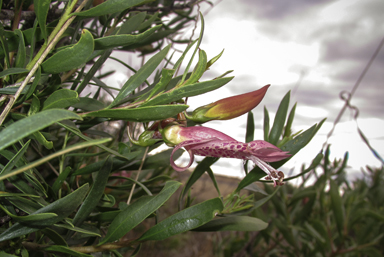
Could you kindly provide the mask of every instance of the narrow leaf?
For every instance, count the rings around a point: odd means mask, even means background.
[[[52,191],[56,193],[58,192],[65,180],[69,174],[72,170],[71,167],[67,166],[60,174],[53,184],[52,187]]]
[[[56,152],[50,155],[44,157],[26,165],[15,170],[5,175],[0,176],[0,181],[5,179],[16,175],[26,171],[30,169],[40,165],[52,159],[70,152],[73,151],[87,147],[95,145],[98,145],[112,140],[108,138],[106,139],[101,139],[93,140],[88,142],[84,142],[73,145],[62,150]]]
[[[205,231],[203,232],[212,231],[259,231],[267,228],[268,225],[269,224],[257,218],[246,216],[232,216],[230,217],[218,218],[211,221],[202,226],[199,227],[193,230],[196,231]]]
[[[24,39],[22,32],[18,29],[16,29],[15,32],[18,35],[19,39],[19,43],[16,58],[15,63],[15,67],[20,68],[24,68],[26,64],[26,51]]]
[[[31,214],[48,213],[54,213],[58,216],[43,220],[42,220],[37,224],[33,224],[33,227],[29,222],[26,224],[16,223],[11,227],[5,231],[0,235],[0,242],[11,239],[30,233],[34,232],[38,230],[56,223],[62,220],[69,215],[79,206],[86,194],[89,187],[87,183],[77,190],[66,196],[42,208]]]
[[[1,209],[9,216],[15,221],[23,222],[27,222],[32,225],[40,222],[47,219],[57,217],[57,214],[53,213],[45,213],[33,214],[25,216],[20,216],[14,215],[7,210],[6,208],[1,205],[0,204],[0,209]]]
[[[330,192],[329,190],[331,201],[331,205],[333,213],[337,227],[340,237],[344,236],[343,235],[344,220],[345,214],[341,197],[339,193],[339,189],[338,186],[335,181],[331,179],[330,182]]]
[[[252,111],[249,111],[248,114],[247,119],[246,136],[245,141],[246,143],[250,142],[254,140],[254,133],[255,129],[254,118]]]
[[[117,47],[122,46],[128,46],[132,44],[138,43],[145,39],[159,29],[162,25],[158,25],[156,26],[151,28],[144,32],[137,35],[126,35],[128,34],[118,35],[106,36],[101,38],[95,39],[94,44],[95,42],[95,50],[100,50]]]
[[[269,134],[269,142],[275,145],[276,145],[282,133],[284,127],[288,109],[290,97],[290,90],[284,97],[280,103],[274,121],[272,128]]]
[[[43,72],[48,73],[58,73],[78,68],[85,64],[89,57],[92,53],[94,49],[94,42],[92,34],[87,30],[83,29],[81,37],[79,41],[74,45],[70,47],[64,49],[58,52],[48,59],[42,63],[42,68]]]
[[[135,202],[131,204],[118,214],[111,224],[109,228],[106,236],[100,245],[109,242],[117,240],[123,236],[135,227],[140,223],[147,217],[155,211],[167,201],[179,187],[181,183],[174,181],[167,181],[163,189],[158,195],[154,196],[150,196],[142,197]]]
[[[2,169],[0,172],[1,176],[2,175],[8,174],[19,161],[21,159],[28,148],[30,143],[30,139],[29,141],[23,145],[23,146],[12,158]],[[1,193],[0,195],[1,197]]]
[[[34,0],[34,10],[40,27],[41,33],[45,40],[46,42],[47,40],[46,21],[50,5],[51,0]]]
[[[6,76],[17,74],[20,74],[29,72],[29,70],[24,68],[10,68],[5,70],[4,70],[0,72],[0,78],[2,78]]]
[[[288,117],[288,118],[284,131],[284,133],[283,137],[289,137],[292,133],[291,129],[295,113],[296,107],[297,104],[295,102],[295,104],[292,108]]]
[[[112,168],[112,162],[111,158],[108,158],[103,166],[97,174],[96,178],[94,182],[88,195],[81,206],[73,220],[73,224],[76,226],[80,226],[82,223],[89,215],[98,204],[104,192],[108,179],[110,173]]]
[[[110,105],[110,107],[113,107],[118,105],[120,101],[121,101],[126,97],[134,90],[144,82],[154,71],[159,65],[165,57],[170,49],[171,45],[169,45],[152,57],[132,76],[128,79],[128,80],[123,86],[119,93],[114,100]]]
[[[190,207],[183,210],[169,217],[168,218],[152,227],[147,231],[138,239],[139,241],[148,240],[163,240],[171,236],[185,232],[193,229],[203,225],[214,218],[216,215],[222,211],[224,207],[222,202],[220,198],[214,198],[201,203]]]
[[[111,1],[106,1],[88,10],[81,12],[73,14],[79,16],[90,17],[101,16],[114,13],[119,13],[131,7],[143,4],[144,3],[149,1],[147,0],[129,0],[131,1],[123,0],[109,0]]]
[[[137,14],[129,17],[131,18],[127,19],[126,19],[120,27],[117,33],[118,34],[120,35],[125,34],[130,34],[135,31],[141,29],[138,29],[145,19],[147,15],[147,13],[145,12],[140,12]]]
[[[212,91],[219,88],[223,86],[233,79],[233,77],[228,77],[226,78],[221,78],[209,81],[200,82],[193,84],[174,89],[164,93],[160,94],[147,102],[142,104],[141,106],[146,106],[166,104],[179,100],[184,97],[190,97],[203,94],[204,93]]]
[[[133,121],[141,122],[145,122],[165,119],[174,116],[188,108],[188,105],[164,105],[160,106],[156,106],[142,107],[131,109],[109,109],[92,112],[86,113],[81,116],[85,117],[103,117],[113,119]]]
[[[67,89],[62,89],[54,92],[46,99],[43,105],[43,110],[45,110],[55,108],[66,108],[71,106],[79,102],[78,93],[74,91]]]
[[[257,181],[266,176],[265,172],[261,170],[258,166],[255,166],[240,182],[237,187],[236,192],[238,192],[245,187],[254,182]]]
[[[92,255],[85,254],[74,250],[69,248],[65,246],[59,245],[54,245],[50,246],[43,248],[43,251],[50,252],[57,252],[67,254],[67,256],[80,257],[92,257]]]
[[[69,119],[74,119],[81,120],[81,117],[74,113],[70,111],[58,109],[50,109],[38,113],[20,120],[3,129],[0,133],[0,150],[1,150],[11,145],[21,139],[54,123],[62,120]]]
[[[96,111],[105,108],[105,106],[102,102],[92,98],[86,97],[80,97],[78,102],[72,105],[75,108],[81,109],[85,111]]]

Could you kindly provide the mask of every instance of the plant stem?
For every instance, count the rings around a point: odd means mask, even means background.
[[[145,153],[144,154],[138,171],[136,175],[135,181],[137,181],[139,177],[139,175],[142,169],[144,161],[145,161],[146,156],[148,152],[149,147],[146,147]],[[131,190],[130,194],[128,198],[127,203],[129,205],[135,188],[136,184],[137,183],[134,183]]]

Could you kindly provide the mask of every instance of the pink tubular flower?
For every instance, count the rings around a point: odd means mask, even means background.
[[[263,140],[257,140],[247,143],[240,142],[223,133],[213,129],[199,126],[191,127],[185,127],[174,125],[164,129],[163,133],[163,138],[166,143],[172,145],[176,145],[171,154],[170,162],[173,169],[180,172],[185,170],[191,166],[194,160],[194,155],[215,157],[234,158],[252,161],[268,175],[268,179],[274,180],[275,186],[282,184],[282,180],[284,176],[282,172],[278,172],[266,162],[274,162],[282,160],[291,156],[288,152],[283,151],[277,147]],[[175,164],[173,160],[173,155],[175,151],[183,147],[189,152],[190,160],[187,166],[183,167],[180,167]]]
[[[197,123],[202,123],[213,120],[226,120],[238,117],[250,111],[256,107],[262,100],[266,93],[270,85],[267,85],[257,90],[247,93],[226,98],[220,100],[210,104],[200,107],[193,111],[192,115],[190,116],[187,115],[187,118]]]

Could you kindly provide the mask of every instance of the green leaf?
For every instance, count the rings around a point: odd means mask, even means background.
[[[188,105],[163,105],[161,106],[156,106],[142,107],[131,109],[109,109],[92,112],[87,112],[89,113],[82,114],[82,117],[103,117],[112,119],[134,121],[141,122],[145,122],[165,119],[174,116],[188,108]]]
[[[77,87],[76,91],[80,94],[89,83],[94,77],[95,73],[100,71],[100,69],[105,62],[110,56],[112,52],[113,49],[107,49],[109,50],[100,51],[101,53],[99,54],[101,54],[97,61],[93,64],[92,68],[88,71],[84,77],[83,79],[80,73],[78,78],[82,78],[81,81],[80,85]],[[77,84],[73,84],[71,88],[72,89],[74,90],[76,88]],[[108,89],[105,90],[108,92]]]
[[[6,76],[17,74],[20,74],[29,72],[29,70],[24,68],[9,68],[5,70],[4,69],[1,73],[0,71],[0,78],[2,78]]]
[[[30,137],[34,138],[36,140],[47,149],[52,149],[53,147],[53,143],[52,141],[48,141],[45,137],[41,132],[37,131],[38,132],[34,132]]]
[[[70,111],[58,109],[50,109],[38,113],[20,120],[3,129],[0,133],[0,150],[5,148],[33,133],[51,125],[56,122],[67,119],[74,119],[81,120],[81,117],[74,113]]]
[[[89,57],[92,53],[94,49],[94,42],[92,34],[87,30],[83,29],[81,37],[79,41],[74,45],[65,49],[61,50],[48,59],[42,63],[42,68],[43,72],[48,73],[58,73],[78,68],[85,64]]]
[[[139,198],[138,200],[128,206],[122,211],[116,217],[111,224],[109,228],[106,236],[102,242],[98,245],[117,240],[123,236],[135,227],[140,223],[147,217],[155,211],[167,201],[179,187],[180,187],[181,183],[176,181],[167,181],[163,189],[158,195],[154,196],[148,196]]]
[[[281,150],[290,152],[290,154],[294,155],[308,144],[321,126],[324,120],[317,124],[316,124],[311,127],[299,135],[289,141],[281,147]],[[282,161],[276,162],[277,163],[285,162],[289,160],[291,158],[289,158]]]
[[[14,220],[20,222],[28,222],[28,226],[29,225],[33,226],[35,224],[39,224],[41,221],[52,218],[57,217],[57,214],[53,213],[45,213],[33,214],[25,216],[20,216],[14,215],[7,210],[6,208],[1,205],[0,204],[0,209],[1,209],[9,216]]]
[[[203,94],[204,93],[212,91],[219,88],[223,86],[233,79],[233,77],[226,78],[219,78],[214,80],[201,82],[173,89],[169,91],[158,95],[147,102],[142,104],[141,106],[146,106],[166,104],[179,100],[184,97],[190,97]]]
[[[145,12],[140,12],[132,16],[130,16],[130,18],[125,20],[121,26],[120,25],[118,32],[116,33],[120,35],[125,34],[130,34],[133,32],[137,30],[141,30],[142,29],[138,29],[145,19],[147,15],[147,13]]]
[[[0,172],[1,176],[2,175],[8,174],[19,161],[23,156],[26,151],[27,150],[30,143],[30,139],[29,141],[28,140],[23,146],[12,158],[2,169]],[[19,163],[17,166],[20,165]]]
[[[266,176],[266,173],[263,171],[257,166],[254,167],[240,182],[237,187],[236,192],[238,192],[245,187],[250,184],[261,179],[262,178]]]
[[[43,110],[51,109],[56,108],[66,108],[75,104],[79,102],[78,93],[74,91],[67,89],[62,89],[54,92],[46,99],[43,105]]]
[[[117,35],[107,36],[100,38],[94,40],[95,46],[95,50],[100,50],[117,47],[122,46],[127,46],[133,44],[138,43],[145,39],[159,29],[162,25],[158,25],[152,28],[151,28],[144,32],[137,35],[129,35],[125,34],[121,35]]]
[[[194,41],[193,41],[190,43],[189,44],[184,51],[177,61],[173,67],[173,70],[177,70],[180,66],[184,59],[186,55],[190,49],[198,40],[198,39]],[[182,78],[181,76],[180,78]]]
[[[224,51],[224,48],[219,54],[208,61],[206,66],[206,70],[207,70],[221,57]]]
[[[105,104],[95,99],[87,97],[80,97],[78,102],[73,104],[72,107],[84,110],[85,111],[96,111],[105,108]]]
[[[104,165],[104,161],[100,161],[98,162],[92,163],[75,171],[70,175],[74,176],[81,175],[90,174],[97,171]],[[118,158],[113,158],[113,170],[116,170],[123,166],[127,164],[127,163],[126,159],[122,160],[116,159]]]
[[[197,41],[197,44],[193,53],[189,61],[185,70],[182,78],[180,84],[184,84],[186,77],[189,72],[189,69],[192,64],[194,57],[196,53],[200,46],[201,42],[203,38],[204,30],[204,20],[203,16],[200,11],[199,15],[200,14],[201,25],[199,37]],[[190,83],[195,83],[193,82],[192,82]]]
[[[225,214],[225,216],[242,215],[248,214],[257,209],[263,205],[271,199],[276,194],[279,189],[279,187],[278,187],[271,193],[266,197],[263,198],[255,202],[254,202],[252,207],[245,210],[240,211],[228,214]]]
[[[102,3],[88,10],[82,12],[76,13],[73,15],[88,17],[102,16],[105,15],[119,12],[119,13],[131,7],[143,4],[149,2],[148,0],[128,0],[130,1],[124,0],[110,0]]]
[[[209,167],[207,170],[207,172],[212,181],[217,192],[220,197],[222,197],[221,194],[219,187],[217,183],[216,178],[211,168]]]
[[[41,75],[41,68],[40,65],[35,73],[35,77],[34,80],[32,84],[29,88],[26,94],[25,95],[25,99],[29,99],[30,96],[34,93],[40,79]]]
[[[81,133],[79,129],[77,127],[69,125],[72,122],[63,123],[65,122],[58,122],[59,125],[70,131],[81,138],[89,142],[90,142],[94,141],[89,137],[88,137]],[[101,144],[98,144],[97,146],[109,153],[122,158],[125,159],[129,160],[130,159],[125,156],[120,154],[116,151],[108,147]]]
[[[339,193],[339,188],[335,181],[331,179],[330,178],[329,184],[330,182],[330,192],[329,190],[331,200],[331,204],[332,210],[340,237],[343,237],[344,219],[345,215],[345,211],[343,207],[342,199]]]
[[[153,88],[150,92],[149,96],[147,97],[147,101],[148,100],[153,96],[159,92],[165,89],[172,79],[173,75],[174,75],[175,71],[173,68],[172,70],[166,69],[162,69],[161,73],[162,73],[161,79],[160,80]]]
[[[16,57],[15,63],[15,67],[20,68],[24,68],[26,64],[26,50],[25,46],[24,37],[22,33],[19,29],[16,29],[15,32],[18,35],[19,39],[19,44]]]
[[[30,107],[28,111],[28,116],[34,115],[35,114],[39,112],[40,110],[40,102],[39,98],[35,95],[33,95],[32,100],[31,106]]]
[[[68,216],[79,206],[86,194],[89,187],[87,183],[77,190],[66,196],[42,208],[31,214],[50,213],[54,213],[58,216],[47,219],[39,221],[37,224],[32,224],[29,222],[26,224],[16,223],[5,231],[0,235],[0,242],[22,236],[23,235],[34,232],[46,227],[54,224],[62,220]]]
[[[169,45],[166,47],[147,61],[134,75],[130,77],[126,83],[123,86],[119,93],[109,107],[113,107],[119,105],[119,102],[123,100],[126,97],[134,90],[144,82],[154,71],[166,56],[171,46],[172,45]]]
[[[98,204],[104,192],[105,187],[107,183],[109,175],[111,171],[112,167],[112,162],[111,158],[107,158],[103,166],[97,174],[96,178],[94,182],[88,195],[79,209],[76,215],[73,220],[73,224],[76,226],[80,226],[82,223],[89,215]]]
[[[34,0],[34,10],[40,27],[41,33],[45,40],[46,41],[47,41],[47,37],[46,22],[47,17],[51,1],[52,0]]]
[[[96,145],[100,147],[99,145],[107,142],[112,140],[109,138],[105,139],[101,139],[93,140],[86,142],[79,143],[66,148],[44,157],[26,165],[10,172],[8,174],[0,176],[0,181],[5,179],[16,175],[26,171],[30,169],[40,165],[52,159],[73,151],[87,147],[91,146]]]
[[[68,176],[72,169],[70,168],[72,167],[67,166],[59,175],[55,181],[52,186],[52,191],[56,193],[58,192],[65,180]]]
[[[246,136],[245,141],[246,143],[250,142],[254,140],[254,133],[255,129],[254,118],[253,114],[250,110],[248,113],[247,119]]]
[[[92,257],[92,255],[85,254],[74,250],[69,248],[65,246],[59,245],[54,245],[43,248],[42,250],[48,252],[57,252],[67,254],[67,256],[80,257]]]
[[[54,230],[49,228],[46,228],[42,230],[42,233],[47,237],[56,245],[68,246],[66,241],[59,233]]]
[[[296,107],[297,104],[295,102],[295,104],[292,108],[288,117],[288,118],[284,131],[284,133],[283,137],[289,137],[292,133],[291,129],[295,113]]]
[[[274,121],[272,128],[269,134],[269,142],[272,144],[276,145],[281,135],[284,128],[290,98],[290,90],[284,97],[281,102],[278,108]]]
[[[314,187],[312,186],[305,188],[295,191],[288,205],[289,206],[293,205],[295,203],[300,200],[301,200],[306,197],[311,197],[314,195],[316,195],[316,191]]]
[[[259,231],[264,229],[268,227],[268,223],[265,222],[257,218],[246,216],[232,216],[230,217],[218,218],[211,221],[202,226],[201,226],[193,231],[203,231],[205,232],[210,231]]]
[[[17,197],[22,196],[34,198],[38,198],[41,196],[35,195],[26,194],[22,193],[18,193],[4,192],[0,191],[0,198],[3,197]]]
[[[83,228],[74,226],[71,224],[72,225],[66,224],[56,224],[53,226],[60,228],[64,228],[68,230],[76,232],[87,235],[101,237],[101,235],[100,234],[93,231],[88,230]],[[97,229],[96,227],[95,230]]]
[[[197,82],[202,76],[206,70],[207,64],[207,56],[204,50],[199,50],[199,60],[195,68],[189,78],[179,86],[182,87],[186,85],[193,84]]]
[[[19,90],[20,86],[7,86],[9,87],[1,88],[0,89],[0,94],[14,95],[14,94]],[[24,89],[21,91],[21,95],[26,94],[28,91],[30,87],[30,85],[26,85]]]
[[[221,198],[214,198],[190,207],[183,210],[171,216],[159,223],[152,227],[141,236],[137,241],[150,240],[163,240],[171,236],[185,232],[201,226],[213,219],[216,215],[222,211],[224,207]]]

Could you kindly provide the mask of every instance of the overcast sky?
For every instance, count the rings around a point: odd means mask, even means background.
[[[294,158],[284,166],[284,170],[294,169],[299,170],[301,163],[310,161],[321,148],[338,114],[344,103],[339,97],[340,92],[344,90],[351,91],[355,83],[384,36],[384,1],[376,0],[341,0],[337,1],[327,0],[308,1],[304,0],[224,0],[214,2],[216,7],[201,6],[205,21],[205,32],[201,48],[206,51],[209,59],[225,49],[223,56],[211,69],[207,75],[207,79],[223,73],[228,70],[233,70],[234,80],[219,90],[188,100],[192,110],[197,107],[231,95],[248,92],[259,88],[267,84],[272,84],[261,104],[254,111],[258,139],[262,139],[262,114],[264,105],[269,109],[272,119],[280,101],[288,90],[292,90],[291,105],[298,103],[294,125],[294,131],[307,128],[327,117],[327,121],[313,141]],[[359,108],[360,112],[358,124],[376,150],[384,157],[384,96],[383,92],[384,72],[384,49],[381,50],[351,100],[351,104]],[[332,144],[332,158],[341,158],[347,150],[350,154],[349,163],[353,170],[359,170],[361,166],[369,165],[379,167],[380,163],[362,142],[357,133],[356,125],[352,118],[352,113],[348,109],[328,142]],[[239,140],[244,141],[246,115],[234,120],[228,121],[207,123],[206,126],[218,129]],[[240,170],[241,162],[221,160],[217,164],[215,171],[233,174],[233,169]]]
[[[296,115],[293,125],[293,131],[305,130],[323,119],[327,118],[321,129],[312,141],[280,169],[287,173],[298,173],[303,163],[309,164],[321,149],[332,126],[344,103],[338,95],[343,91],[351,91],[368,62],[384,37],[384,1],[380,0],[288,0],[213,0],[214,8],[202,2],[200,10],[204,15],[205,23],[205,32],[200,48],[206,51],[209,60],[225,49],[223,56],[211,67],[202,80],[211,79],[229,70],[235,70],[231,75],[236,77],[222,88],[206,94],[188,99],[189,111],[222,98],[255,90],[267,84],[272,84],[260,105],[253,110],[256,128],[255,139],[262,139],[263,106],[268,108],[272,122],[279,103],[286,93],[291,89],[291,107],[297,101]],[[384,157],[384,95],[383,91],[384,73],[384,49],[381,50],[353,96],[351,104],[356,106],[360,112],[358,123],[363,132],[380,155]],[[328,142],[331,146],[331,159],[343,157],[345,152],[349,150],[350,177],[361,174],[360,168],[367,166],[380,167],[381,163],[376,159],[358,135],[351,111],[347,109]],[[217,129],[241,141],[245,139],[246,114],[233,120],[209,122],[203,125]],[[241,160],[221,159],[213,167],[214,172],[234,176],[244,176]],[[115,61],[111,61],[115,74],[112,81],[106,81],[111,85],[121,86],[127,79],[127,72],[125,68],[119,68]],[[193,25],[182,34],[183,39],[190,38]],[[188,154],[176,163],[182,165],[188,163]],[[194,39],[199,33],[200,22],[198,23]],[[135,57],[130,55],[129,60],[135,64]],[[177,46],[181,51],[185,45]],[[117,57],[122,54],[117,52]]]

